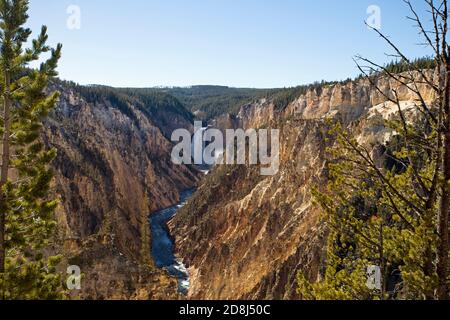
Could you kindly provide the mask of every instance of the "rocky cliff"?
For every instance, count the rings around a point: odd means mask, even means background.
[[[84,275],[81,292],[71,292],[83,298],[101,299],[116,298],[176,298],[176,281],[167,277],[164,273],[153,268],[150,256],[150,237],[147,217],[151,212],[171,205],[179,201],[180,191],[195,186],[200,174],[193,168],[173,165],[170,159],[172,145],[165,135],[175,126],[189,129],[192,125],[191,118],[180,110],[159,105],[153,100],[126,99],[117,94],[106,90],[107,94],[99,93],[88,95],[89,89],[57,82],[51,89],[61,91],[60,100],[56,109],[46,123],[43,135],[47,145],[58,149],[58,155],[53,165],[55,170],[54,192],[61,198],[57,213],[59,235],[55,245],[63,250],[66,259],[62,266],[64,273],[66,265],[78,265]]]
[[[217,123],[221,129],[238,126],[245,128],[271,127],[281,130],[281,162],[279,174],[262,178],[257,167],[235,166],[219,166],[204,180],[197,193],[170,224],[176,235],[178,252],[188,267],[192,276],[189,296],[194,299],[296,299],[296,273],[302,269],[313,281],[321,276],[325,258],[324,253],[327,231],[320,219],[320,211],[313,203],[310,191],[312,185],[323,185],[327,180],[326,164],[327,156],[325,150],[333,141],[327,140],[327,127],[323,118],[334,117],[355,128],[364,140],[371,136],[378,144],[383,143],[384,128],[376,126],[375,118],[387,118],[396,112],[397,106],[386,101],[382,94],[373,88],[366,79],[314,88],[297,97],[282,109],[277,108],[273,100],[269,98],[244,106],[239,113],[236,119],[224,116]],[[403,109],[414,105],[414,95],[407,87],[395,85],[383,78],[377,81],[384,93],[391,95],[395,88]],[[433,99],[431,92],[424,84],[418,87],[428,102]]]

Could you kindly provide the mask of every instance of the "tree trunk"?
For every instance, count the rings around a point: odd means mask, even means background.
[[[438,286],[436,294],[436,298],[439,300],[447,300],[448,298],[447,278],[448,272],[448,252],[449,246],[448,241],[449,239],[448,230],[450,199],[450,114],[450,67],[448,59],[446,59],[447,63],[446,67],[445,82],[443,102],[444,119],[443,128],[443,150],[442,167],[441,196],[439,206],[437,226],[439,238],[439,242],[438,246],[436,271],[438,276]]]
[[[438,219],[438,229],[439,241],[438,250],[437,269],[437,273],[439,280],[437,292],[437,299],[442,300],[447,300],[448,298],[447,278],[448,274],[448,253],[449,247],[448,243],[449,239],[448,231],[450,196],[450,187],[449,183],[450,181],[450,132],[446,132],[444,139],[444,147],[443,170],[442,195],[441,195]]]
[[[5,71],[5,82],[4,105],[4,131],[2,143],[2,161],[0,175],[1,173],[0,180],[0,219],[0,273],[5,273],[6,257],[5,236],[6,228],[6,207],[4,203],[7,199],[3,191],[3,188],[8,180],[8,176],[10,160],[10,142],[11,120],[11,112],[10,83],[11,81],[9,71]]]

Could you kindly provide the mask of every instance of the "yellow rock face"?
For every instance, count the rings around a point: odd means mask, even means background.
[[[326,183],[327,174],[325,170],[326,148],[333,142],[325,140],[327,129],[323,118],[338,117],[348,124],[360,120],[356,129],[363,142],[374,141],[382,142],[390,134],[382,129],[373,126],[370,119],[386,99],[365,80],[313,89],[299,97],[283,110],[276,110],[271,100],[262,100],[242,108],[238,116],[239,126],[247,129],[267,126],[281,130],[281,162],[279,174],[269,177],[261,177],[257,167],[218,167],[209,174],[194,197],[172,223],[171,227],[176,236],[179,254],[190,269],[191,277],[190,299],[296,299],[296,273],[301,270],[313,280],[317,279],[324,264],[324,248],[327,232],[320,220],[320,210],[313,205],[310,189],[313,184],[321,186]],[[387,95],[394,88],[406,109],[416,98],[408,87],[394,86],[391,82],[381,79],[378,84]],[[420,85],[419,89],[428,103],[434,98],[431,90],[425,85]]]

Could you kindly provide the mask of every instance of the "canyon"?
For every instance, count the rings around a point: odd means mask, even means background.
[[[360,79],[313,88],[295,98],[283,109],[278,109],[271,98],[265,98],[243,106],[236,116],[225,115],[215,120],[214,124],[223,130],[230,127],[253,128],[266,127],[280,129],[280,170],[275,176],[261,177],[257,167],[243,166],[218,166],[202,181],[196,193],[170,224],[171,230],[175,234],[178,253],[188,268],[191,276],[191,287],[189,293],[190,299],[297,299],[297,273],[301,271],[312,281],[321,279],[324,272],[327,229],[321,218],[321,213],[311,194],[311,188],[324,186],[327,180],[327,148],[334,143],[328,134],[327,118],[338,120],[353,131],[358,140],[369,145],[379,163],[384,161],[383,145],[392,133],[381,123],[396,113],[397,106],[386,102],[386,98],[365,79]],[[405,109],[415,105],[415,97],[409,88],[381,78],[376,81],[383,93],[390,96],[394,88]],[[423,83],[418,88],[427,102],[434,100],[433,92]]]
[[[311,194],[311,186],[324,185],[327,179],[327,148],[334,143],[329,139],[326,118],[338,119],[353,130],[358,138],[379,147],[391,133],[378,123],[395,113],[394,107],[364,79],[314,86],[295,96],[281,109],[271,94],[256,97],[249,103],[246,95],[238,112],[223,113],[208,119],[209,125],[224,132],[228,129],[280,129],[280,169],[275,175],[261,176],[261,166],[231,165],[215,166],[206,176],[195,166],[173,164],[171,154],[174,144],[169,140],[173,130],[181,128],[193,133],[194,115],[166,90],[131,90],[102,87],[82,87],[57,80],[50,89],[61,92],[58,106],[46,122],[42,136],[47,146],[59,150],[53,165],[55,173],[53,191],[60,201],[56,216],[59,228],[49,252],[60,252],[64,257],[60,270],[63,274],[68,265],[78,265],[83,273],[82,289],[71,293],[72,297],[96,299],[296,299],[296,273],[302,271],[312,280],[320,279],[324,270],[327,230]],[[177,279],[154,261],[149,215],[180,203],[182,191],[198,188],[168,225],[174,240],[176,257],[189,269],[190,285],[186,298],[180,294]],[[405,109],[414,104],[414,97],[407,87],[395,86]],[[394,83],[380,78],[378,84],[387,95],[394,87]],[[424,84],[419,88],[428,102],[434,99],[430,90]]]
[[[65,267],[72,265],[79,266],[84,277],[81,291],[70,292],[76,297],[90,299],[177,299],[177,282],[155,266],[150,256],[151,240],[148,218],[149,214],[178,202],[182,191],[194,187],[201,176],[195,168],[174,165],[169,158],[172,145],[164,134],[171,130],[170,125],[192,128],[191,119],[175,107],[153,103],[147,106],[139,100],[127,99],[127,95],[116,93],[104,88],[84,88],[57,81],[50,89],[61,93],[58,105],[45,124],[43,138],[47,146],[57,148],[58,154],[53,164],[55,175],[53,190],[60,202],[56,215],[59,228],[52,250],[63,254],[64,260],[61,264],[61,272],[65,274]]]

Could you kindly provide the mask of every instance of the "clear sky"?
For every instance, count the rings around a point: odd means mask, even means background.
[[[200,84],[209,84],[260,88],[293,86],[321,80],[338,80],[355,76],[357,72],[352,57],[358,54],[383,62],[390,60],[384,55],[389,52],[383,42],[363,24],[368,15],[367,8],[375,4],[381,8],[381,30],[388,34],[412,57],[426,55],[428,50],[417,45],[420,41],[417,32],[406,18],[408,12],[403,0],[132,0],[31,0],[29,26],[37,31],[43,23],[49,26],[50,43],[63,42],[63,57],[59,69],[61,78],[75,81],[81,84],[100,84],[116,86],[144,87],[163,86],[184,86]],[[70,5],[77,5],[81,11],[81,28],[72,30],[67,27],[67,20],[71,17],[66,11]],[[412,0],[418,7],[419,13],[426,14],[422,0]]]

